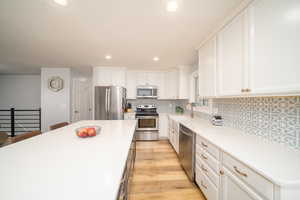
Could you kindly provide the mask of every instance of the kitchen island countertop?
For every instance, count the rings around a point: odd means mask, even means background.
[[[10,200],[30,199],[31,200],[80,200],[84,199],[95,200],[114,200],[116,199],[127,157],[134,134],[136,125],[136,120],[116,120],[112,121],[81,121],[60,129],[54,130],[18,143],[7,146],[0,149],[0,156],[1,160],[0,169],[0,183],[1,199]],[[75,129],[84,126],[89,126],[91,125],[97,125],[102,127],[101,133],[95,137],[82,139],[76,136]]]

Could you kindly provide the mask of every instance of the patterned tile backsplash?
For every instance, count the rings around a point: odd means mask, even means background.
[[[259,136],[263,138],[283,144],[300,150],[300,97],[249,97],[247,98],[235,98],[213,99],[211,100],[213,108],[217,108],[218,112],[217,114],[221,115],[224,119],[224,126],[227,126],[243,130],[245,133]]]

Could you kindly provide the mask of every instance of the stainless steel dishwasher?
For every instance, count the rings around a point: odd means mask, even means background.
[[[194,182],[195,174],[195,160],[195,133],[186,127],[180,124],[179,143],[179,158],[181,165],[185,171],[187,175],[192,182]]]

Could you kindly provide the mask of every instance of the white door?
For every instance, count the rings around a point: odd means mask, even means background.
[[[91,85],[89,82],[85,82],[80,80],[74,79],[73,82],[73,96],[72,94],[73,99],[72,104],[73,104],[72,109],[72,122],[75,122],[83,120],[91,120],[92,118],[92,96]]]
[[[216,95],[216,43],[216,38],[213,38],[204,44],[199,50],[199,95],[202,97],[215,97]]]
[[[298,0],[276,0],[260,0],[254,2],[250,7],[250,85],[251,93],[256,94],[270,94],[287,93],[291,94],[300,92],[300,77],[299,79],[300,69],[299,65],[300,59],[300,27],[299,23],[300,19],[300,1]]]
[[[265,200],[261,197],[251,189],[236,176],[228,170],[225,168],[223,168],[224,175],[221,175],[221,199],[224,200]]]
[[[219,33],[217,40],[218,44],[217,57],[218,85],[218,92],[220,96],[225,96],[238,95],[242,94],[241,90],[245,87],[245,53],[245,13],[238,16]]]

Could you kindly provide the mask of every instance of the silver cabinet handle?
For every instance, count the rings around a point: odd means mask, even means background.
[[[236,172],[242,176],[247,177],[249,176],[247,174],[242,172],[235,166],[233,167]]]
[[[201,154],[201,157],[206,160],[209,158],[205,156],[206,155]]]
[[[206,148],[209,146],[205,144],[206,143],[201,142],[201,145]]]
[[[203,182],[202,180],[201,182],[201,186],[205,188],[206,190],[208,188]]]
[[[202,165],[201,164],[201,168],[204,172],[208,172],[208,170]]]

